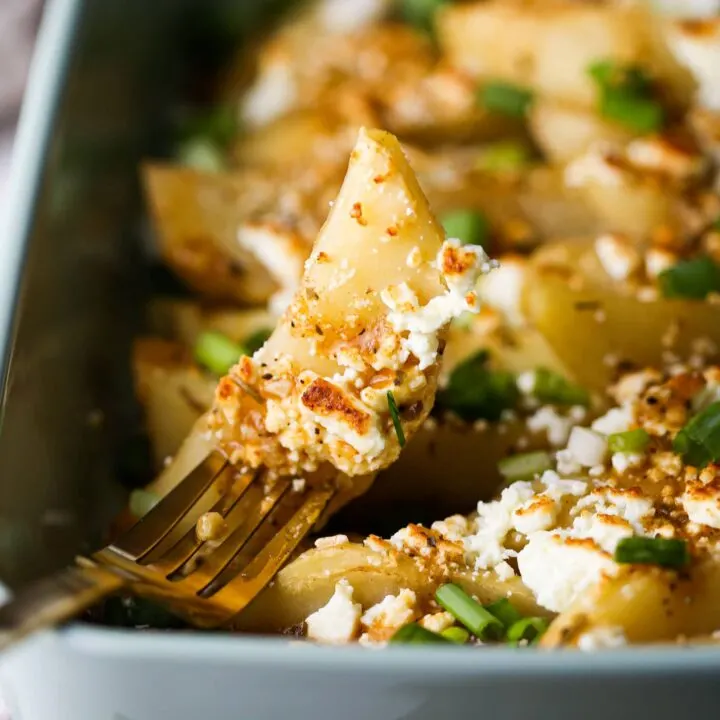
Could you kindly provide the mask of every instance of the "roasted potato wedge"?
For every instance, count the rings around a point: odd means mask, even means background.
[[[587,108],[595,108],[597,101],[597,90],[586,69],[595,61],[604,60],[641,64],[660,80],[675,103],[685,106],[689,103],[694,83],[689,73],[673,58],[665,47],[656,21],[646,9],[637,5],[608,3],[604,4],[564,2],[536,3],[510,3],[494,0],[487,2],[450,4],[439,10],[437,24],[440,46],[450,63],[477,78],[504,80],[531,88],[540,96]]]
[[[528,319],[544,337],[577,382],[590,389],[601,392],[612,378],[612,359],[627,361],[639,367],[663,365],[663,353],[670,350],[681,358],[691,356],[693,342],[699,338],[708,338],[716,344],[720,343],[720,307],[712,303],[692,300],[658,298],[648,302],[641,301],[632,289],[610,281],[592,249],[585,245],[564,244],[545,248],[537,254],[524,289],[523,307]],[[668,331],[675,335],[670,346],[667,341]],[[549,262],[550,258],[558,258],[559,264]]]
[[[541,641],[544,647],[575,645],[583,634],[599,628],[621,628],[630,643],[674,641],[680,636],[686,637],[714,633],[720,624],[720,567],[715,559],[708,559],[687,571],[678,572],[642,565],[624,567],[614,577],[607,577],[581,597],[572,608],[557,617]]]
[[[548,612],[536,604],[532,595],[517,577],[509,581],[501,581],[492,573],[474,573],[470,568],[453,571],[444,579],[433,580],[420,570],[409,556],[397,552],[390,556],[358,544],[349,543],[329,548],[309,550],[283,569],[272,584],[238,617],[237,628],[255,632],[269,632],[287,629],[302,622],[309,615],[327,603],[338,581],[345,578],[354,587],[354,598],[366,608],[380,601],[388,594],[395,594],[405,587],[415,591],[420,601],[429,600],[437,586],[443,582],[452,581],[458,583],[485,604],[508,596],[521,613],[548,617]]]

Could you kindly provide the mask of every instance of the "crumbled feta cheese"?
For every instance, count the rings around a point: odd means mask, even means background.
[[[664,271],[677,264],[679,260],[679,255],[664,248],[652,247],[647,250],[645,254],[645,272],[649,278],[656,278]]]
[[[595,242],[595,251],[603,267],[609,276],[616,280],[625,280],[638,270],[641,264],[641,259],[639,253],[626,238],[616,234],[606,234],[597,238]]]
[[[344,0],[322,0],[317,10],[324,30],[333,33],[345,33],[359,30],[370,25],[380,19],[388,9],[388,0],[353,0],[352,4]]]
[[[556,521],[558,512],[558,508],[555,502],[548,496],[540,496],[535,497],[512,512],[513,526],[520,534],[529,535],[538,531],[550,529]]]
[[[414,619],[417,613],[416,604],[417,600],[416,595],[411,589],[403,589],[396,595],[388,595],[383,600],[369,608],[361,617],[360,622],[365,627],[388,628],[392,629],[401,627]]]
[[[598,581],[604,573],[612,572],[614,565],[612,559],[598,548],[593,541],[574,541],[549,532],[542,532],[532,535],[527,544],[519,553],[517,557],[518,566],[523,582],[532,591],[540,605],[555,612],[561,612],[566,609],[587,589]]]
[[[682,497],[682,504],[691,522],[715,528],[720,529],[720,489],[715,481],[705,484],[700,481],[687,482],[685,491]]]
[[[342,580],[336,584],[334,593],[329,602],[306,619],[307,636],[316,641],[335,644],[348,642],[356,637],[359,630],[362,610],[361,605],[353,602],[353,588],[346,580]]]
[[[613,468],[619,473],[624,473],[630,468],[642,465],[645,460],[645,453],[629,452],[615,452],[611,457],[611,463]]]
[[[699,21],[678,20],[669,25],[667,36],[670,48],[679,61],[689,69],[698,83],[698,96],[701,105],[712,110],[720,110],[720,92],[718,80],[720,69],[720,21],[716,16]]]
[[[435,362],[438,349],[437,333],[445,325],[468,310],[477,312],[479,308],[478,298],[474,289],[480,274],[489,271],[491,266],[483,247],[471,245],[459,245],[446,240],[438,254],[436,262],[448,286],[447,292],[433,298],[425,305],[420,307],[416,296],[406,284],[381,291],[381,298],[390,310],[387,315],[388,322],[397,333],[407,333],[407,337],[403,338],[402,345],[406,353],[414,355],[419,360],[419,369],[423,370]]]
[[[628,644],[623,628],[612,626],[601,626],[582,634],[578,640],[578,648],[583,651],[593,651],[601,649],[608,649],[622,647]]]
[[[306,487],[306,480],[302,478],[297,478],[292,480],[292,486],[293,492],[300,493],[305,491]]]
[[[501,581],[507,581],[514,577],[515,577],[515,572],[512,566],[508,562],[504,561],[494,566],[493,570]]]
[[[535,370],[531,370],[520,373],[517,377],[516,384],[519,392],[525,395],[532,395],[535,388],[537,375]]]
[[[560,415],[554,407],[548,405],[540,408],[531,416],[527,418],[526,424],[530,431],[535,433],[545,431],[547,432],[547,439],[551,446],[558,447],[566,443],[574,420]]]
[[[443,612],[445,611],[426,615],[420,619],[419,624],[426,629],[434,632],[439,633],[454,625],[456,619],[448,612]]]
[[[332,536],[317,538],[314,544],[317,549],[324,549],[344,544],[349,542],[348,536],[343,534],[340,534]]]
[[[250,127],[258,127],[266,124],[283,114],[296,103],[298,91],[297,84],[290,57],[285,54],[276,52],[269,56],[261,66],[259,73],[254,83],[245,94],[242,107],[242,117],[244,124]]]
[[[512,325],[521,325],[525,321],[521,306],[522,294],[527,275],[527,262],[524,258],[517,256],[506,256],[501,258],[499,267],[481,279],[478,287],[481,299],[501,312]]]
[[[591,428],[597,432],[607,435],[623,432],[629,430],[633,421],[632,407],[628,404],[610,409],[605,415],[599,417],[591,423]]]
[[[567,449],[572,456],[581,466],[589,468],[599,464],[604,461],[607,451],[607,441],[602,435],[592,430],[581,427],[574,427],[570,434]]]
[[[595,148],[573,160],[566,166],[564,174],[564,182],[567,187],[581,187],[594,183],[609,186],[621,186],[624,182],[624,176],[622,170],[615,164],[611,162],[603,148]]]
[[[570,450],[565,449],[557,452],[556,455],[556,465],[558,473],[562,475],[573,475],[578,473],[583,469]]]
[[[678,180],[683,180],[699,172],[703,166],[703,159],[701,155],[688,149],[684,146],[672,142],[666,137],[654,135],[634,138],[625,148],[627,159],[638,169],[662,174]]]
[[[583,480],[561,478],[556,471],[546,470],[541,477],[540,481],[545,487],[544,494],[556,501],[560,501],[567,496],[574,496],[579,497],[585,495],[588,489],[588,483]]]

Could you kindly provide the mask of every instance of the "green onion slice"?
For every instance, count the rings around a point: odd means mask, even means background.
[[[457,585],[449,583],[439,587],[435,594],[436,601],[446,610],[477,637],[481,639],[487,638],[498,639],[503,636],[504,628],[502,622],[498,619]]]
[[[651,79],[643,69],[634,65],[626,65],[608,60],[592,63],[588,68],[588,73],[598,87],[600,95],[599,108],[602,116],[619,123],[638,133],[643,134],[657,131],[663,126],[665,119],[662,106],[653,96],[653,84]]]
[[[522,615],[520,613],[507,598],[501,598],[495,602],[485,606],[485,609],[498,619],[506,629],[510,627],[522,619]]]
[[[402,15],[407,22],[423,30],[429,31],[433,29],[434,23],[434,17],[437,10],[445,4],[448,0],[402,0]]]
[[[271,328],[261,328],[244,339],[242,344],[244,349],[244,353],[248,355],[252,355],[264,345],[272,333]]]
[[[200,334],[196,341],[194,352],[196,360],[214,374],[220,376],[226,374],[229,370],[239,359],[243,355],[245,350],[242,346],[218,331],[207,331]]]
[[[136,489],[131,492],[129,499],[129,508],[132,515],[137,518],[140,518],[147,514],[161,499],[157,493],[143,489]]]
[[[614,558],[617,563],[630,564],[643,564],[656,565],[668,568],[681,568],[687,565],[690,560],[687,544],[684,540],[663,538],[628,537],[619,541],[615,551]]]
[[[605,91],[600,103],[600,111],[601,115],[626,127],[639,134],[648,134],[660,130],[664,124],[664,112],[662,107],[656,100],[635,96],[618,89],[610,89]]]
[[[499,420],[503,411],[515,407],[519,397],[515,376],[507,371],[488,369],[489,355],[483,349],[457,365],[451,373],[447,386],[438,393],[437,403],[440,408],[452,411],[462,419],[469,422],[481,419],[493,421]]]
[[[483,150],[477,165],[479,170],[494,173],[501,173],[516,172],[527,166],[530,159],[529,149],[523,143],[511,140],[494,142]]]
[[[577,405],[587,406],[590,400],[588,392],[583,388],[572,383],[559,374],[545,368],[538,368],[535,372],[534,385],[532,394],[542,403],[564,406]]]
[[[194,137],[189,139],[180,145],[177,152],[178,161],[183,165],[200,171],[209,172],[221,172],[226,166],[222,151],[210,140],[202,137]]]
[[[394,633],[389,642],[393,644],[449,644],[455,642],[450,639],[426,629],[416,623],[410,623],[401,627]]]
[[[610,434],[607,439],[608,447],[611,452],[641,452],[646,448],[650,438],[649,434],[642,428],[638,428],[632,430]]]
[[[440,633],[441,636],[457,644],[464,644],[468,642],[470,635],[466,629],[458,626],[454,626],[447,628]]]
[[[498,469],[501,475],[510,482],[531,478],[544,472],[552,468],[552,460],[550,454],[545,451],[535,451],[531,452],[513,455],[502,459],[498,463]]]
[[[526,617],[518,620],[509,627],[507,631],[507,639],[509,643],[517,645],[524,640],[531,644],[537,643],[548,627],[548,623],[546,619],[538,617]]]
[[[486,83],[479,91],[479,101],[487,110],[501,114],[521,118],[525,116],[533,100],[533,93],[528,89],[500,81]]]
[[[387,401],[389,410],[400,447],[404,447],[406,440],[403,428],[401,423],[397,406],[392,391],[387,391]]]
[[[460,240],[462,244],[468,244],[479,245],[487,248],[490,232],[490,226],[486,217],[480,212],[472,210],[456,210],[444,214],[440,219],[442,225],[448,238],[455,238]]]
[[[720,292],[720,267],[708,257],[699,257],[690,260],[682,261],[660,273],[658,279],[662,293],[666,298],[678,298],[705,299],[710,292]]]
[[[682,455],[685,462],[696,467],[703,467],[711,461],[716,461],[720,459],[720,402],[715,401],[692,418],[673,440],[673,450]]]

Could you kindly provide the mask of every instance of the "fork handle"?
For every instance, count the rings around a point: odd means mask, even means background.
[[[87,564],[82,566],[72,566],[30,585],[14,595],[11,600],[0,608],[0,653],[34,632],[60,624],[76,616],[81,612],[119,589],[128,581],[111,571],[99,566]]]

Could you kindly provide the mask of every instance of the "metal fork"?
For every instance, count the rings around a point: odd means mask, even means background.
[[[335,493],[334,484],[311,486],[301,493],[292,491],[292,479],[282,478],[269,482],[265,470],[242,474],[218,453],[205,454],[199,465],[149,512],[117,540],[87,558],[77,558],[77,564],[24,589],[0,610],[0,651],[35,631],[69,620],[100,600],[124,588],[162,603],[197,627],[211,628],[227,624],[258,595],[272,579],[313,526]],[[195,526],[201,514],[211,510],[224,516],[227,529],[222,540],[202,542],[197,537]]]

